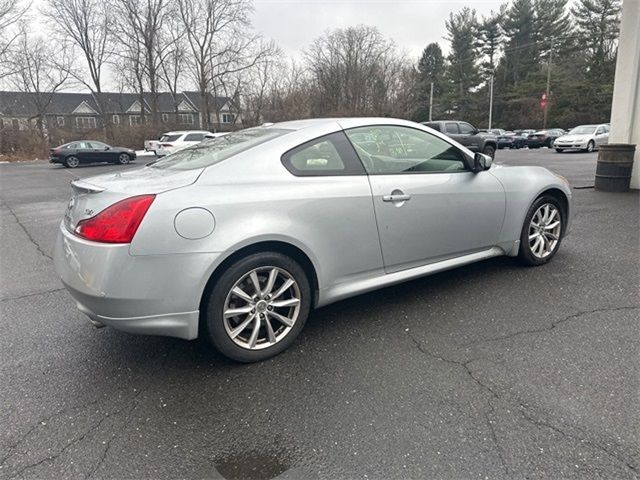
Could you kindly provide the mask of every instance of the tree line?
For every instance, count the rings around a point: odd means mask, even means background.
[[[479,16],[475,10],[466,6],[445,19],[446,35],[441,42],[428,44],[417,61],[405,55],[394,41],[384,37],[376,27],[360,25],[327,31],[304,49],[301,60],[288,59],[275,44],[251,29],[252,0],[44,0],[38,12],[45,24],[34,22],[34,7],[22,0],[0,0],[0,83],[13,89],[33,93],[42,100],[37,111],[46,111],[47,93],[81,87],[94,93],[100,113],[104,113],[106,128],[110,125],[99,95],[116,84],[119,91],[144,94],[151,111],[141,111],[147,129],[157,131],[161,128],[157,102],[159,92],[170,92],[176,99],[179,91],[195,89],[200,93],[200,110],[207,129],[220,113],[209,95],[232,98],[246,125],[308,117],[367,115],[399,117],[422,121],[432,118],[460,118],[486,128],[488,119],[490,85],[493,81],[493,126],[507,128],[541,128],[545,120],[538,101],[550,82],[546,124],[550,127],[568,127],[579,123],[608,121],[610,114],[621,0],[513,0],[487,15]],[[34,119],[40,126],[44,116]]]

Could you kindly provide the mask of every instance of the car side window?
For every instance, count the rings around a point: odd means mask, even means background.
[[[409,127],[397,126],[370,126],[351,129],[346,131],[347,136],[354,146],[368,173],[374,175],[413,173],[454,172],[466,171],[464,153],[446,141],[430,133]],[[359,140],[364,134],[375,139],[375,150],[371,149],[371,144],[362,145]]]
[[[475,134],[475,128],[471,126],[471,125],[467,123],[462,122],[457,125],[459,125],[459,129],[461,134],[470,135]]]
[[[351,175],[361,175],[365,172],[349,141],[343,132],[336,132],[307,142],[286,152],[281,159],[283,164],[294,176],[328,176]]]
[[[99,150],[104,150],[107,146],[107,145],[101,142],[94,141],[92,142],[88,142],[90,147],[91,148]]]
[[[604,127],[598,127],[597,132],[596,130],[596,135],[600,135],[605,133]]]
[[[184,139],[184,141],[189,141],[189,142],[193,141],[197,141],[198,142],[203,140],[204,136],[204,134],[200,133],[191,133],[193,134],[188,134]]]
[[[78,149],[86,149],[90,148],[87,143],[88,142],[78,142],[75,144],[75,148]]]
[[[445,132],[448,134],[458,134],[459,132],[458,124],[454,122],[449,122],[445,123]]]

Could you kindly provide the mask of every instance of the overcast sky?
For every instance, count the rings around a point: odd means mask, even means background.
[[[428,43],[438,41],[446,52],[449,44],[442,39],[446,35],[445,22],[451,11],[457,11],[467,5],[475,9],[479,16],[488,15],[491,10],[497,11],[504,0],[336,0],[254,0],[255,11],[253,19],[253,26],[266,37],[274,40],[288,54],[298,58],[302,50],[327,29],[363,24],[377,27],[386,37],[394,39],[400,48],[416,58]]]

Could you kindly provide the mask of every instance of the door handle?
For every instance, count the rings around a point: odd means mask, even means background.
[[[410,200],[411,196],[412,195],[404,194],[393,194],[389,195],[386,195],[381,198],[385,202],[402,202]]]

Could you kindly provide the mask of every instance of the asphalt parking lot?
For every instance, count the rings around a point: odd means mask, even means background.
[[[54,238],[70,194],[69,180],[133,166],[88,166],[72,170],[39,161],[0,165],[0,211],[2,248],[0,262],[0,478],[280,478],[550,478],[637,478],[640,470],[639,360],[640,356],[639,193],[609,194],[590,189],[574,189],[575,218],[572,230],[552,263],[540,268],[522,268],[508,258],[495,259],[367,294],[315,311],[294,347],[273,359],[260,364],[238,365],[212,353],[204,342],[128,335],[108,328],[97,330],[89,325],[55,275],[51,259]],[[497,151],[496,163],[545,166],[567,177],[575,188],[593,185],[597,154],[565,153],[543,150]]]

